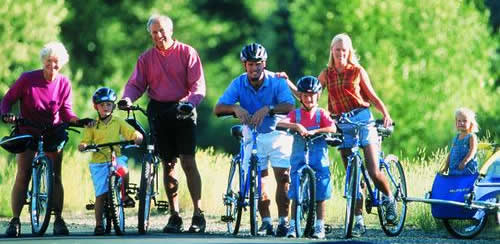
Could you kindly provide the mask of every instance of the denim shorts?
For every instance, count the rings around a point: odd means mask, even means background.
[[[373,123],[369,125],[361,127],[359,133],[359,146],[363,147],[372,144],[378,143],[378,137],[376,129]],[[354,129],[353,125],[339,123],[338,126],[343,132],[344,139],[343,143],[338,147],[341,149],[350,148],[354,147],[355,139]],[[373,116],[369,108],[365,108],[348,118],[354,122],[366,122],[374,120]]]
[[[93,183],[96,197],[100,196],[108,192],[109,186],[109,169],[111,162],[99,163],[94,163],[90,162],[89,167]],[[128,158],[125,156],[120,156],[116,158],[117,164],[123,167],[127,167],[127,162]]]

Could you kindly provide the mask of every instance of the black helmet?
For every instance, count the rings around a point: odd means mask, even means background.
[[[100,87],[102,88],[98,88],[95,92],[92,99],[94,104],[99,104],[103,102],[115,102],[117,98],[116,94],[111,88],[105,87]]]
[[[297,83],[297,88],[299,92],[317,93],[321,91],[322,87],[321,84],[318,79],[312,76],[305,76],[301,78],[300,78],[298,82]]]
[[[242,62],[251,61],[266,61],[267,59],[267,53],[265,48],[260,44],[256,43],[251,43],[253,44],[246,45],[242,50],[240,53],[240,59]]]
[[[34,137],[28,134],[20,134],[18,135],[14,135],[3,137],[1,141],[0,142],[0,146],[6,150],[11,153],[21,153],[25,151],[32,142]]]

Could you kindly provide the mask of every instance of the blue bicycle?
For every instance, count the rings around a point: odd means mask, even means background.
[[[385,157],[383,150],[380,148],[379,163],[379,168],[388,181],[390,187],[396,203],[397,219],[390,224],[385,218],[386,210],[383,206],[383,202],[384,198],[383,193],[378,190],[370,178],[361,158],[359,146],[359,132],[361,127],[374,124],[377,130],[380,144],[384,138],[388,137],[393,131],[393,127],[385,128],[381,120],[365,122],[354,122],[349,119],[348,113],[341,115],[338,119],[338,124],[349,126],[353,129],[350,132],[354,138],[355,142],[350,154],[347,158],[347,164],[345,181],[344,196],[346,203],[344,229],[344,238],[351,238],[354,221],[354,214],[356,203],[361,197],[360,188],[362,176],[367,187],[368,193],[365,202],[367,212],[371,213],[372,207],[377,207],[379,220],[382,230],[389,236],[396,236],[400,234],[403,228],[406,216],[407,207],[406,205],[407,189],[404,171],[402,166],[397,157],[391,154]]]
[[[342,142],[341,134],[335,133],[318,133],[314,135],[305,137],[302,136],[297,132],[288,128],[277,127],[277,130],[281,130],[294,135],[300,136],[304,141],[304,154],[306,155],[304,163],[297,171],[296,178],[292,181],[297,192],[296,197],[293,201],[293,214],[295,222],[295,232],[297,237],[310,237],[314,231],[314,225],[316,217],[316,172],[310,167],[309,150],[316,140],[324,138],[327,141],[328,145],[337,146]]]
[[[250,211],[250,235],[257,236],[257,216],[258,202],[261,195],[261,174],[258,162],[256,139],[258,134],[257,130],[255,128],[251,128],[252,140],[252,148],[248,168],[244,169],[243,164],[245,144],[243,136],[243,125],[236,125],[231,128],[231,135],[240,141],[240,152],[232,158],[230,167],[226,192],[223,197],[223,202],[226,208],[226,214],[220,219],[227,224],[227,231],[237,236],[241,224],[242,210],[249,207]]]

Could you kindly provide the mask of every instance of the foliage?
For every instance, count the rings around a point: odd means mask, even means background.
[[[58,40],[60,31],[59,24],[67,14],[67,11],[62,0],[46,0],[26,1],[4,0],[0,7],[0,41],[3,45],[0,45],[0,76],[0,93],[4,94],[8,88],[19,76],[23,72],[34,69],[41,68],[41,62],[39,57],[39,53],[43,45],[48,42]]]
[[[487,26],[487,16],[479,14],[474,6],[459,1],[433,0],[378,1],[359,0],[349,1],[314,0],[313,1],[297,0],[290,7],[296,39],[306,63],[304,70],[308,73],[318,74],[327,64],[330,41],[335,34],[345,32],[352,37],[354,47],[361,58],[361,64],[365,67],[378,94],[388,107],[393,118],[398,125],[392,145],[399,148],[406,153],[414,154],[416,148],[425,146],[433,150],[446,144],[451,137],[454,130],[454,110],[460,106],[467,106],[477,111],[486,111],[497,110],[498,92],[491,92],[494,80],[489,71],[489,61],[499,44],[490,37]],[[498,113],[492,117],[484,119],[498,118]]]

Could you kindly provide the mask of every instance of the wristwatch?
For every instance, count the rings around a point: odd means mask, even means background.
[[[274,105],[270,105],[268,106],[269,110],[269,115],[273,116],[275,113],[274,109],[275,109]]]

